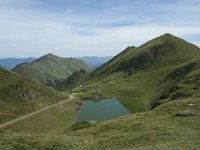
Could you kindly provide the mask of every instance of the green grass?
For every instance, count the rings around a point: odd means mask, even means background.
[[[10,124],[4,127],[3,130],[5,131],[17,133],[23,134],[21,133],[28,134],[35,134],[37,133],[42,134],[50,132],[50,131],[65,127],[69,126],[76,122],[76,111],[78,107],[76,103],[79,101],[72,99],[74,100],[67,101],[56,106],[49,108],[27,117],[23,119]]]
[[[5,149],[9,147],[14,148],[18,147],[23,148],[34,149],[49,149],[55,147],[62,149],[131,149],[197,149],[200,145],[199,139],[200,137],[200,129],[199,125],[200,121],[200,117],[199,115],[191,117],[176,117],[175,113],[182,110],[191,109],[200,111],[200,104],[199,97],[195,96],[197,97],[190,99],[186,99],[179,101],[172,101],[161,106],[152,111],[147,112],[143,113],[139,113],[123,117],[113,120],[101,122],[90,122],[91,125],[85,128],[81,129],[73,130],[67,127],[55,130],[50,133],[42,134],[24,134],[20,133],[11,135],[9,132],[4,131],[2,139],[0,137],[1,148]],[[189,106],[191,103],[196,105],[192,106]]]

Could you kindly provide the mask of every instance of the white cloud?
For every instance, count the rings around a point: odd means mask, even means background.
[[[171,20],[168,18],[163,19],[165,22],[170,21],[164,25],[162,21],[154,22],[155,16],[145,16],[141,18],[138,17],[137,10],[134,15],[130,13],[125,14],[121,13],[117,14],[117,7],[112,6],[113,13],[106,9],[104,13],[93,13],[79,14],[72,9],[66,8],[61,12],[57,12],[46,10],[29,8],[27,6],[35,4],[39,5],[39,1],[35,0],[26,1],[24,0],[14,0],[4,1],[0,0],[0,46],[0,57],[26,57],[33,56],[38,57],[47,53],[51,52],[61,56],[67,56],[99,55],[101,56],[117,54],[119,52],[124,48],[130,45],[135,45],[137,46],[155,37],[168,32],[177,36],[179,36],[189,41],[200,45],[200,40],[193,37],[200,37],[200,29],[198,15],[194,24],[183,20],[183,24],[180,24],[181,20]],[[158,9],[152,10],[157,12],[159,9],[166,10],[171,10],[170,5],[166,5]],[[15,6],[20,4],[19,2],[24,6],[20,9]],[[173,9],[181,7],[174,5]],[[127,23],[127,25],[120,25],[120,23]],[[124,5],[122,10],[129,6]]]

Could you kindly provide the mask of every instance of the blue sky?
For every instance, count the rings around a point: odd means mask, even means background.
[[[0,0],[0,58],[13,57],[38,57],[50,52],[63,57],[96,56],[105,56],[114,55],[118,53],[128,46],[133,45],[138,46],[151,39],[165,33],[170,33],[185,39],[199,46],[200,46],[200,0],[167,0],[163,1],[159,0]]]

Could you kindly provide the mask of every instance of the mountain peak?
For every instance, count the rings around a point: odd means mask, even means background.
[[[51,53],[47,53],[49,54],[43,55],[48,57],[57,56]]]
[[[179,38],[169,33],[167,33],[162,35],[159,37],[168,39],[173,38]]]
[[[173,36],[173,35],[169,33],[166,33],[161,36]]]
[[[38,59],[37,59],[34,61],[32,62],[36,62],[45,61],[50,58],[52,58],[59,57],[51,53],[49,53],[47,54],[42,56]]]
[[[140,46],[140,50],[142,47],[142,49],[156,46],[157,45],[166,45],[166,43],[169,47],[169,43],[171,46],[178,47],[180,48],[181,47],[185,49],[187,47],[193,46],[191,47],[195,46],[194,45],[188,42],[183,39],[173,35],[169,33],[165,33],[167,34],[164,34],[151,40]]]

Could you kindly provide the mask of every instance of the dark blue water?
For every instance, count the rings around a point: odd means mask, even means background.
[[[118,118],[118,117],[130,114],[130,112],[116,99],[108,99],[104,100],[101,100],[97,102],[91,101],[93,100],[88,100],[84,101],[84,102],[80,108],[77,115],[78,119],[78,121],[85,120],[94,120],[98,121],[114,119],[114,118]]]

